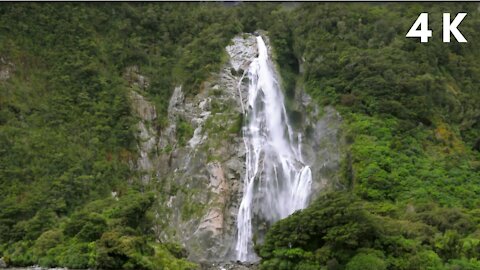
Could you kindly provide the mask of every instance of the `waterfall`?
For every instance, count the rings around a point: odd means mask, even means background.
[[[301,151],[301,134],[295,135],[289,123],[284,103],[284,98],[279,83],[276,78],[273,64],[269,58],[267,48],[261,36],[257,36],[258,57],[253,60],[248,69],[249,86],[248,93],[248,103],[245,109],[246,121],[242,131],[246,150],[246,170],[244,182],[243,196],[237,216],[237,228],[236,259],[242,261],[250,261],[258,259],[253,250],[252,236],[253,238],[252,221],[254,216],[272,222],[286,217],[295,211],[306,207],[312,180],[310,167],[303,163]]]

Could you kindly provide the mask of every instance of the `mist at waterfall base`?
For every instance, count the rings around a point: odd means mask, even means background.
[[[261,36],[257,36],[258,57],[253,60],[248,69],[248,74],[249,83],[247,108],[244,108],[246,122],[243,128],[243,137],[246,149],[245,174],[243,196],[238,212],[237,223],[236,260],[243,261],[256,261],[258,257],[253,250],[253,235],[252,222],[255,217],[271,222],[287,217],[295,211],[306,207],[312,181],[311,169],[303,162],[301,151],[302,134],[294,132],[289,123],[284,103],[284,98],[265,44]]]

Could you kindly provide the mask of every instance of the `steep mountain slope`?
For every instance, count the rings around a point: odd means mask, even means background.
[[[150,178],[143,171],[150,167],[145,162],[146,152],[137,152],[139,148],[147,149],[148,142],[141,141],[154,129],[162,128],[167,118],[168,103],[176,81],[185,83],[187,89],[193,92],[211,71],[217,71],[223,54],[221,50],[226,46],[238,24],[233,18],[230,24],[217,24],[231,17],[220,5],[170,4],[157,5],[127,4],[112,5],[99,3],[90,5],[79,4],[9,4],[0,6],[1,27],[0,54],[1,58],[0,105],[0,186],[0,250],[7,263],[18,265],[59,265],[77,268],[97,267],[104,268],[156,268],[160,267],[191,268],[192,264],[176,259],[185,256],[184,250],[175,244],[156,245],[152,221],[156,218],[151,207],[159,194],[148,193],[155,185],[147,185]],[[157,112],[143,112],[152,106],[141,95],[151,97]],[[147,83],[138,76],[149,77]],[[140,135],[136,136],[137,128],[142,129]],[[184,21],[178,22],[180,12]],[[205,14],[216,14],[212,18]]]
[[[381,5],[359,4],[348,6],[342,4],[304,5],[291,13],[292,18],[287,27],[270,30],[286,74],[299,74],[297,80],[320,104],[334,104],[343,116],[348,144],[343,170],[343,181],[350,193],[335,193],[320,199],[310,208],[274,225],[259,251],[264,260],[263,269],[317,269],[324,267],[331,269],[426,269],[479,269],[479,221],[478,217],[480,173],[478,147],[480,111],[478,90],[480,86],[478,37],[479,13],[477,4],[393,4]],[[456,12],[467,11],[469,17],[460,26],[461,32],[470,39],[468,43],[441,43],[441,12]],[[420,12],[430,12],[430,27],[435,33],[428,44],[403,37]]]
[[[261,238],[266,231],[265,243],[256,247],[264,269],[401,269],[477,269],[480,246],[479,216],[480,188],[480,94],[479,8],[477,3],[401,3],[379,4],[355,3],[294,4],[248,3],[229,5],[210,3],[137,3],[53,4],[11,3],[0,6],[0,255],[9,264],[111,269],[193,269],[198,266],[185,260],[208,261],[217,256],[227,258],[235,232],[236,211],[244,173],[240,130],[243,119],[236,88],[250,56],[249,34],[259,29],[266,29],[282,82],[288,114],[306,132],[306,157],[328,166],[313,166],[318,191],[323,183],[342,192],[314,193],[318,199],[310,207],[272,226],[255,226]],[[440,38],[442,12],[469,14],[459,27],[469,43],[443,43]],[[434,35],[426,45],[404,36],[420,12],[429,12]]]

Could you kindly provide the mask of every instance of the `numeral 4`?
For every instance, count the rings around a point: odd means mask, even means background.
[[[432,31],[428,29],[428,13],[421,13],[410,29],[406,35],[406,37],[416,38],[420,38],[421,43],[428,42],[428,38],[432,37]],[[420,30],[417,29],[420,27]]]

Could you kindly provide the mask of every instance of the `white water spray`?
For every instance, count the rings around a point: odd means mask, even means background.
[[[295,211],[306,207],[312,180],[310,167],[304,164],[301,154],[301,134],[295,137],[287,116],[284,103],[284,98],[278,82],[275,77],[273,65],[269,58],[266,45],[259,35],[257,39],[259,56],[250,63],[248,74],[249,81],[248,100],[248,106],[246,110],[246,123],[243,129],[243,136],[246,149],[246,170],[244,182],[244,191],[237,218],[237,226],[236,259],[242,261],[251,261],[257,258],[253,250],[252,235],[253,235],[252,224],[253,216],[272,222],[286,217]]]

